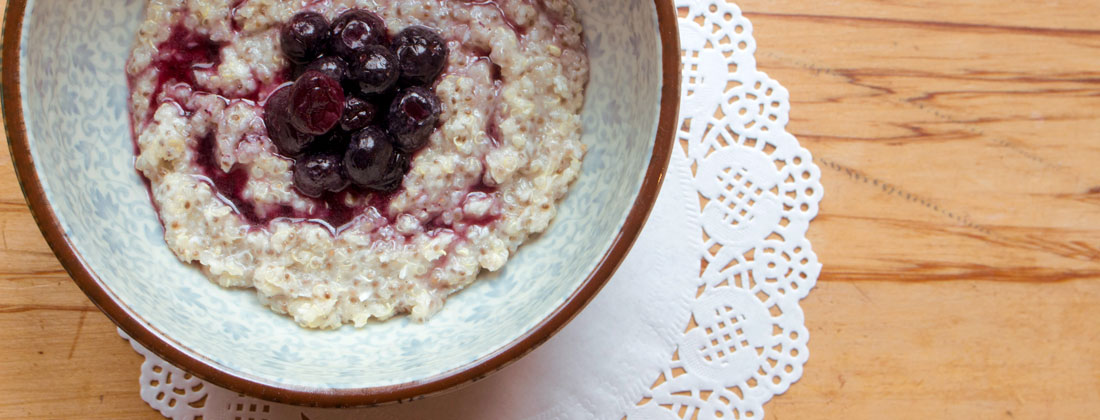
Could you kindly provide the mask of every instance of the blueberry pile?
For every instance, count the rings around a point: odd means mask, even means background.
[[[293,178],[295,187],[306,196],[319,197],[328,192],[339,192],[351,186],[386,192],[398,189],[409,168],[409,157],[426,144],[438,121],[441,105],[431,87],[445,65],[448,49],[438,32],[423,26],[410,26],[390,39],[384,21],[373,12],[352,8],[329,23],[323,15],[312,12],[298,13],[283,27],[280,36],[281,50],[294,65],[295,82],[270,94],[264,107],[264,120],[269,136],[281,154],[294,159]]]

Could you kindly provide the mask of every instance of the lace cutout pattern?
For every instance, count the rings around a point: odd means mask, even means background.
[[[697,193],[702,249],[696,284],[697,294],[685,331],[662,372],[627,372],[623,374],[656,376],[653,386],[623,413],[630,419],[763,419],[763,404],[798,380],[808,356],[808,336],[800,303],[813,287],[822,268],[805,235],[823,194],[819,171],[810,154],[785,128],[790,107],[787,90],[756,68],[751,24],[736,5],[720,0],[677,0],[683,61],[682,105],[676,150],[691,164],[691,183]],[[316,410],[268,403],[212,386],[162,361],[133,341],[131,346],[146,359],[141,368],[141,398],[166,417],[177,420],[209,419],[304,420]],[[528,418],[556,417],[573,418],[565,407],[549,413],[532,410]],[[362,410],[348,410],[349,416],[363,415]],[[602,392],[594,382],[592,392]]]

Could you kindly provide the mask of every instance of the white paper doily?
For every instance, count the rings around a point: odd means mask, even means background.
[[[631,253],[606,287],[575,320],[540,348],[499,373],[453,393],[401,405],[352,410],[312,409],[265,402],[213,386],[173,367],[131,340],[134,350],[145,357],[140,376],[141,398],[166,417],[177,420],[232,419],[278,420],[376,418],[619,419],[763,419],[763,404],[798,380],[808,356],[806,327],[799,303],[813,287],[821,268],[805,234],[823,196],[819,170],[808,153],[785,129],[790,109],[787,90],[756,68],[751,25],[736,6],[721,0],[677,0],[683,63],[682,105],[676,152],[653,214]]]

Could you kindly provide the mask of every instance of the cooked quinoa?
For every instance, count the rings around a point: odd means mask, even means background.
[[[164,225],[166,242],[182,262],[196,263],[211,280],[224,287],[254,288],[263,303],[309,328],[336,328],[347,322],[360,327],[373,318],[383,320],[404,313],[422,321],[441,309],[447,296],[475,281],[481,269],[498,270],[530,235],[544,231],[556,214],[556,204],[579,174],[585,147],[581,142],[581,111],[589,68],[575,9],[568,0],[503,0],[475,3],[433,0],[324,0],[311,3],[261,0],[151,0],[126,69],[131,82],[131,113],[138,149],[135,166],[150,182],[151,195]],[[438,29],[449,44],[448,66],[434,89],[442,103],[441,123],[425,148],[413,158],[402,188],[381,208],[373,207],[371,194],[348,198],[350,207],[361,209],[349,223],[340,227],[294,218],[276,218],[258,226],[218,192],[198,162],[201,139],[213,139],[215,167],[225,172],[237,170],[245,175],[241,196],[260,217],[269,208],[288,208],[311,215],[322,202],[302,195],[292,186],[291,161],[278,155],[263,126],[262,99],[284,80],[288,64],[279,51],[278,28],[294,14],[307,8],[332,18],[351,7],[372,10],[385,20],[391,35],[414,23]],[[191,71],[193,82],[164,85],[156,60],[161,46],[181,28],[218,44],[218,65]]]

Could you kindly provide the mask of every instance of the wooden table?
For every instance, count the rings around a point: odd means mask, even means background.
[[[1100,23],[1100,3],[1093,1],[1034,2],[919,0],[904,1],[860,0],[809,2],[802,0],[741,0],[739,4],[754,24],[759,66],[791,90],[792,108],[790,127],[822,168],[826,196],[809,235],[824,267],[817,287],[803,303],[811,336],[811,357],[801,381],[766,406],[767,418],[1091,418],[1100,413],[1100,273]],[[28,212],[4,149],[0,163],[0,418],[159,418],[137,396],[139,358],[115,333],[114,327],[75,287],[49,250]]]

